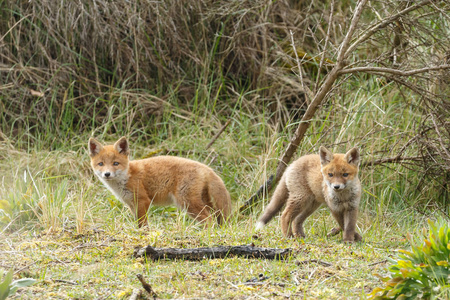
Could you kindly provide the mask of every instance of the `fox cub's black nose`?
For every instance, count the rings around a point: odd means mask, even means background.
[[[104,175],[105,177],[109,177],[111,175],[110,172],[106,172]]]
[[[336,190],[340,188],[340,185],[334,185],[335,186],[333,186],[335,190],[336,188]]]

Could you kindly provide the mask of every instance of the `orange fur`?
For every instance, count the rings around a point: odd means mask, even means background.
[[[281,226],[284,236],[293,236],[304,237],[303,222],[322,204],[326,204],[339,224],[340,229],[333,229],[333,235],[343,229],[344,234],[343,241],[361,241],[361,236],[355,231],[361,192],[361,185],[358,178],[359,158],[359,149],[353,148],[345,154],[333,154],[324,147],[320,147],[319,155],[310,155],[302,156],[288,167],[275,191],[269,204],[260,218],[257,225],[258,229],[262,228],[282,207],[286,205],[281,217]]]
[[[231,212],[231,202],[229,194],[221,178],[209,167],[201,163],[184,158],[165,156],[129,161],[128,157],[129,153],[128,142],[124,136],[113,145],[104,146],[91,137],[88,144],[91,160],[91,165],[96,175],[114,195],[130,208],[137,218],[139,227],[147,224],[146,214],[150,205],[175,205],[179,208],[185,210],[194,219],[208,224],[212,224],[212,217],[216,218],[219,223],[223,223],[229,216]]]

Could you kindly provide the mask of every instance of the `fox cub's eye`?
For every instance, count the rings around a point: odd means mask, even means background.
[[[330,177],[333,177],[333,174],[332,173],[328,173],[329,178]]]
[[[118,162],[114,162],[113,164],[114,166],[118,166],[120,164]]]
[[[100,166],[103,166],[104,164],[105,163],[101,162],[97,164]]]
[[[348,177],[349,174],[347,173],[343,173],[343,177]]]

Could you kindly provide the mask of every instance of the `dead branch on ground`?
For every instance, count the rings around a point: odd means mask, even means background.
[[[295,264],[299,266],[306,264],[315,263],[319,264],[326,267],[329,267],[334,266],[330,263],[322,260],[316,259],[309,259],[311,260],[297,261]]]
[[[149,295],[155,299],[157,298],[157,294],[156,293],[151,286],[151,285],[146,282],[142,274],[136,274],[137,277],[141,283],[144,289]]]
[[[216,259],[237,256],[256,259],[274,259],[278,260],[283,259],[290,255],[292,250],[288,248],[288,249],[261,248],[248,245],[242,245],[240,246],[225,246],[205,247],[189,249],[165,248],[154,248],[150,246],[142,247],[143,248],[137,247],[134,252],[134,257],[138,258],[141,257],[145,257],[153,260],[170,259],[194,260],[211,259]]]

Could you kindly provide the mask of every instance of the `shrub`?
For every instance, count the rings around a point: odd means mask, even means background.
[[[431,299],[445,295],[450,296],[450,227],[448,222],[438,222],[438,226],[433,221],[428,221],[430,228],[428,238],[426,232],[423,233],[423,239],[418,238],[414,238],[410,235],[407,237],[411,245],[411,251],[399,250],[398,260],[389,259],[392,264],[388,269],[391,275],[383,278],[378,275],[386,285],[382,288],[375,288],[369,295],[369,299]]]

